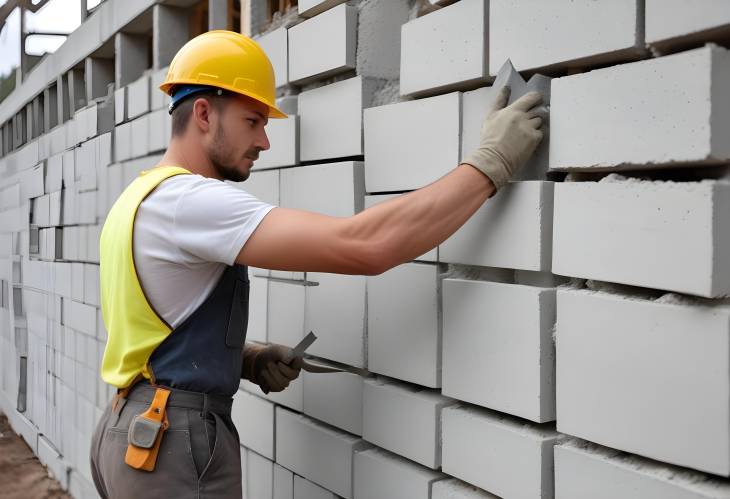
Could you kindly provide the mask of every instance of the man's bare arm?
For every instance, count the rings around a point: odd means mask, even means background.
[[[470,165],[460,165],[450,173],[428,186],[374,206],[352,217],[340,218],[285,208],[275,208],[265,217],[238,255],[237,263],[263,268],[282,270],[322,272],[361,275],[375,275],[415,258],[441,243],[458,229],[496,190],[488,178]]]

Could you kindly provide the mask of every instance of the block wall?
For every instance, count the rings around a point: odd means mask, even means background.
[[[532,163],[445,242],[415,260],[373,277],[252,269],[248,341],[294,345],[311,330],[320,337],[307,352],[320,363],[355,369],[339,374],[304,374],[284,392],[266,395],[246,381],[234,399],[233,416],[241,441],[243,492],[247,499],[716,498],[730,497],[730,182],[730,5],[723,1],[595,0],[469,0],[424,2],[411,0],[300,0],[298,6],[268,24],[257,19],[253,34],[273,61],[279,104],[291,116],[268,124],[272,150],[262,153],[249,180],[235,186],[275,205],[346,217],[439,179],[478,143],[478,128],[498,86],[508,81],[516,89],[542,88],[550,104],[549,133]],[[187,39],[186,8],[144,1],[106,0],[55,54],[48,56],[0,106],[0,409],[62,485],[78,498],[96,497],[87,466],[91,433],[113,391],[98,377],[106,336],[99,309],[99,233],[111,204],[141,170],[154,166],[170,141],[167,99],[158,89],[173,54]],[[242,16],[260,13],[267,2],[252,0]],[[503,72],[507,58],[521,74]]]

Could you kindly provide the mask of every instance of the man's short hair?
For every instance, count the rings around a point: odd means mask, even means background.
[[[210,91],[200,92],[194,94],[184,100],[177,105],[172,112],[171,117],[171,129],[173,137],[180,136],[184,134],[191,117],[194,103],[198,98],[205,98],[216,111],[222,110],[228,96],[226,92],[221,95],[216,95],[217,90],[211,89]]]

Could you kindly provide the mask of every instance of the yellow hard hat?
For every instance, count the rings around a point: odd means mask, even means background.
[[[180,85],[202,85],[216,87],[247,96],[269,106],[269,118],[284,118],[288,116],[277,108],[275,103],[276,91],[274,73],[270,60],[260,46],[250,38],[242,34],[224,30],[214,30],[202,34],[188,41],[177,53],[171,63],[165,81],[158,87],[168,95],[172,95],[173,87]]]

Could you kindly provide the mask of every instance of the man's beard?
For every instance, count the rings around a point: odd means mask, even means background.
[[[241,170],[236,168],[238,162],[228,146],[223,128],[219,125],[214,136],[213,143],[207,152],[212,165],[220,177],[226,180],[234,182],[241,182],[246,180],[250,174],[250,169],[246,170]],[[254,160],[258,158],[259,148],[254,148],[247,151],[246,156]]]

